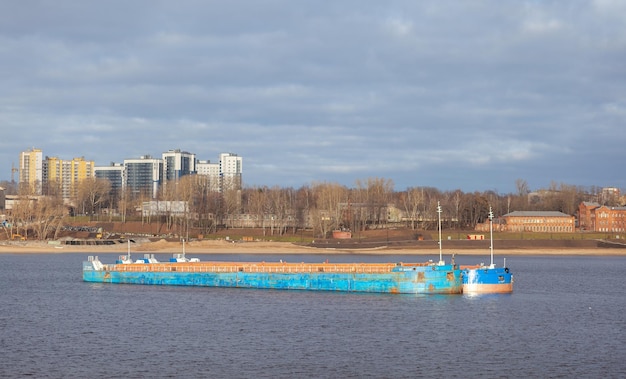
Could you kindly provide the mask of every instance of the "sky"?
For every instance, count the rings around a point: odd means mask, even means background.
[[[10,180],[12,164],[19,165],[19,152],[35,147],[46,156],[68,159],[83,157],[99,166],[147,155],[158,157],[167,150],[178,149],[196,154],[197,159],[216,162],[220,153],[229,152],[242,156],[244,186],[297,187],[320,182],[338,183],[351,187],[372,177],[392,180],[397,191],[424,186],[446,190],[516,192],[519,178],[533,191],[556,184],[626,188],[626,1],[600,0],[593,1],[411,0],[300,1],[114,0],[104,1],[28,0],[0,2],[0,180]]]

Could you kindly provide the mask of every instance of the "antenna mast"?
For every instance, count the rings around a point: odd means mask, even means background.
[[[490,248],[491,262],[490,267],[492,268],[494,267],[493,254],[493,217],[494,217],[491,206],[490,206],[488,215],[490,222]]]
[[[443,264],[442,253],[442,240],[441,221],[441,217],[442,209],[440,205],[440,202],[438,201],[437,209],[438,217],[438,223],[439,243],[439,254],[440,258],[439,263],[441,265]]]

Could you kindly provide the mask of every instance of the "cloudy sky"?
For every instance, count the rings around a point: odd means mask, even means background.
[[[374,177],[392,179],[397,190],[426,185],[444,190],[516,192],[515,180],[524,179],[532,190],[556,184],[626,187],[626,2],[617,0],[577,1],[444,1],[303,1],[111,0],[107,1],[25,0],[0,3],[0,181],[11,178],[11,163],[18,165],[19,152],[33,147],[42,149],[44,155],[68,159],[82,156],[99,166],[177,148],[197,154],[198,159],[215,161],[222,151],[243,156],[245,185],[296,187],[322,181],[354,186],[355,181]]]

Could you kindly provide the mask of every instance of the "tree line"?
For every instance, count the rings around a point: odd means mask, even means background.
[[[29,231],[35,239],[55,238],[69,216],[84,215],[101,220],[118,221],[137,220],[139,216],[142,222],[163,222],[183,235],[191,230],[209,235],[221,227],[260,227],[269,234],[295,233],[302,229],[312,229],[315,238],[325,238],[332,230],[343,229],[357,231],[372,228],[387,228],[391,225],[424,230],[437,228],[437,204],[442,207],[442,227],[446,229],[468,230],[485,221],[491,208],[497,217],[514,211],[535,210],[550,210],[575,215],[581,201],[594,201],[608,205],[619,205],[620,198],[603,198],[601,187],[584,188],[579,186],[552,183],[549,188],[531,192],[525,179],[516,180],[516,193],[502,194],[490,190],[481,192],[443,191],[433,187],[410,187],[403,191],[395,191],[393,181],[383,178],[370,178],[356,181],[353,187],[327,182],[316,182],[297,188],[255,186],[238,189],[228,183],[219,183],[222,192],[215,191],[216,183],[211,183],[208,177],[193,174],[162,185],[156,200],[146,193],[126,191],[114,193],[108,180],[92,178],[86,179],[78,184],[70,202],[64,202],[58,186],[48,185],[44,196],[34,200],[32,188],[27,185],[15,188],[3,183],[8,192],[16,191],[17,197],[11,212],[7,212],[7,223],[13,228],[6,235]],[[155,215],[141,213],[143,203],[154,200],[165,202],[182,202],[186,204],[183,215],[174,212]]]

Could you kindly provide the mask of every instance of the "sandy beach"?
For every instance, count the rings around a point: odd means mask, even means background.
[[[439,254],[436,249],[387,248],[385,247],[366,249],[317,248],[304,246],[286,242],[235,242],[223,240],[205,240],[203,241],[193,241],[185,243],[185,252],[193,254],[363,254],[394,255],[398,254],[409,255],[428,255]],[[78,246],[72,245],[58,245],[50,244],[44,241],[22,241],[0,243],[0,253],[83,253],[125,253],[128,248],[127,244]],[[558,248],[543,249],[503,249],[496,251],[498,255],[510,256],[517,255],[580,255],[603,256],[626,256],[626,249],[618,248]],[[131,244],[131,252],[138,253],[177,253],[182,252],[182,243],[162,240],[154,242],[142,242]],[[471,255],[486,254],[483,249],[457,249],[443,252],[447,255],[454,254],[461,255]]]

